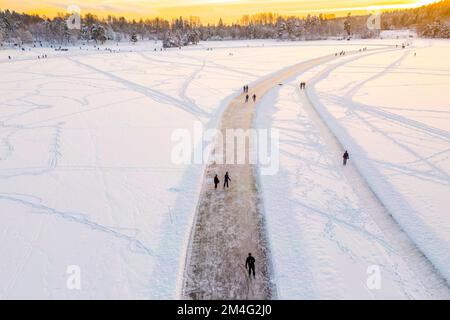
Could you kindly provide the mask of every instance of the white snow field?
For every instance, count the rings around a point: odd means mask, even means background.
[[[450,41],[416,41],[413,47],[388,53],[373,55],[360,59],[350,59],[344,63],[331,66],[316,78],[318,82],[309,92],[311,99],[315,101],[319,111],[337,137],[353,154],[354,163],[378,197],[399,224],[446,279],[450,283],[450,220],[448,211],[450,191]]]
[[[275,176],[260,176],[260,182],[278,298],[327,299],[345,298],[356,299],[449,299],[450,233],[450,219],[448,215],[450,188],[450,140],[450,107],[448,96],[450,85],[450,65],[446,57],[450,57],[450,43],[438,41],[416,41],[414,45],[406,49],[390,50],[345,57],[310,70],[291,82],[276,88],[261,102],[254,125],[260,128],[272,127],[280,129],[280,170]],[[351,159],[348,167],[342,167],[342,155],[345,149],[349,150]],[[380,286],[372,286],[373,274],[379,270]],[[298,90],[298,82],[307,80],[307,92]]]
[[[0,299],[23,298],[77,299],[84,298],[159,299],[179,297],[188,239],[203,177],[204,164],[177,165],[170,160],[174,142],[170,138],[175,129],[193,130],[194,122],[199,121],[206,127],[216,127],[224,106],[241,90],[242,86],[296,63],[342,50],[349,50],[365,46],[378,47],[392,42],[372,41],[358,43],[330,42],[283,43],[272,41],[205,43],[197,47],[160,51],[158,43],[141,43],[136,46],[111,44],[96,48],[71,48],[66,52],[55,52],[50,49],[32,48],[26,52],[13,49],[0,51],[0,257]],[[200,143],[199,137],[193,137],[193,146]],[[110,48],[121,53],[109,53],[104,48]],[[48,55],[47,59],[36,59],[43,53]]]

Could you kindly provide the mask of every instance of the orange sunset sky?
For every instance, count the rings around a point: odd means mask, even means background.
[[[75,5],[80,8],[81,14],[90,12],[102,16],[112,15],[138,19],[142,18],[158,16],[169,18],[180,16],[199,16],[203,22],[216,22],[220,16],[226,22],[231,22],[236,20],[244,14],[252,14],[264,12],[273,12],[288,15],[304,15],[308,13],[327,13],[346,14],[347,12],[362,13],[375,9],[388,9],[412,7],[437,2],[432,0],[379,0],[375,1],[363,0],[244,0],[141,0],[74,0],[70,1],[60,0],[0,0],[0,9],[10,9],[22,12],[44,14],[51,17],[59,13],[65,13],[69,5]]]

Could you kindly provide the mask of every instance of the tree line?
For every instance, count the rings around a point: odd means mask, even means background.
[[[198,43],[199,41],[233,39],[319,40],[334,37],[346,38],[350,37],[369,38],[378,36],[378,30],[372,30],[367,27],[368,15],[337,17],[333,15],[308,15],[304,17],[279,15],[274,13],[260,13],[252,15],[245,15],[235,22],[227,25],[221,18],[216,24],[203,24],[198,17],[193,16],[186,18],[181,17],[170,20],[158,17],[149,19],[131,20],[121,17],[109,16],[104,19],[88,13],[81,18],[80,28],[73,29],[69,27],[67,22],[71,16],[61,14],[53,18],[7,10],[0,10],[0,43],[21,44],[29,43],[74,44],[80,41],[102,43],[108,40],[119,41],[162,40],[165,46],[179,46]],[[439,38],[450,38],[450,30],[448,25],[450,20],[450,0],[446,0],[418,8],[383,12],[381,16],[381,30],[400,29],[411,28],[416,30],[421,36]]]

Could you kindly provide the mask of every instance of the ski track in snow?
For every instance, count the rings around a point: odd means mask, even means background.
[[[147,255],[154,256],[155,254],[151,249],[146,246],[139,240],[135,237],[116,231],[120,228],[114,228],[97,223],[88,219],[86,215],[82,213],[68,212],[60,211],[42,204],[40,199],[33,199],[36,201],[31,201],[33,197],[27,195],[5,194],[0,194],[0,200],[10,201],[27,207],[32,210],[33,213],[55,215],[67,220],[81,224],[94,230],[107,233],[117,238],[125,240],[130,243],[130,250]],[[138,233],[138,230],[131,230],[131,233]]]
[[[76,63],[86,68],[90,69],[106,76],[124,85],[128,88],[138,92],[155,101],[161,103],[165,104],[171,107],[176,107],[195,116],[200,122],[202,117],[206,117],[210,115],[202,109],[197,106],[193,101],[185,96],[180,100],[156,90],[150,88],[128,80],[122,77],[117,76],[111,72],[105,71],[83,62],[68,57],[67,59]],[[196,72],[194,72],[194,76],[189,78],[188,81],[194,79]],[[184,84],[185,89],[189,84],[188,82]],[[199,69],[201,70],[204,65]]]

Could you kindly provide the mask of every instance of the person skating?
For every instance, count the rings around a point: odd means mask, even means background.
[[[246,258],[246,263],[245,265],[248,270],[249,274],[249,277],[251,277],[251,273],[253,272],[254,279],[255,277],[255,258],[251,255],[253,254],[249,253],[247,259]]]
[[[218,185],[220,182],[220,181],[217,174],[216,174],[214,178],[215,189],[217,189]]]
[[[343,165],[346,166],[347,164],[348,159],[349,161],[349,155],[348,151],[345,151],[344,155],[343,156]]]
[[[229,174],[227,171],[224,177],[224,186],[222,187],[226,188],[225,187],[229,188],[229,181],[231,181],[231,177],[230,179]]]
[[[249,99],[249,95],[247,94],[245,98],[245,102],[247,103]]]
[[[253,94],[253,102],[257,101],[256,100],[256,94]]]

